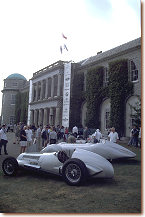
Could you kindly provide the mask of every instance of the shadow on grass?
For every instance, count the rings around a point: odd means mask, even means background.
[[[63,179],[63,177],[41,171],[31,171],[24,169],[22,169],[18,171],[17,175],[13,177],[5,176],[5,178],[10,179],[10,178],[14,179],[14,178],[18,179],[25,178],[29,180],[33,179],[39,179],[40,183],[42,181],[47,181],[47,179],[55,183],[61,184],[63,183],[67,185],[68,186]],[[96,186],[110,186],[117,185],[117,184],[114,178],[88,178],[85,182],[78,186],[69,186],[72,187],[83,187]]]
[[[55,181],[58,182],[56,181],[60,182],[63,181],[62,177],[57,175],[53,174],[47,172],[39,171],[24,169],[22,167],[22,169],[18,171],[17,176],[17,177],[21,177],[21,178],[26,176],[29,177],[33,178],[37,178],[41,180],[45,180],[47,179],[51,180],[50,179]]]
[[[94,185],[99,187],[104,186],[102,187],[108,186],[112,186],[117,185],[117,184],[114,178],[105,178],[107,179],[103,178],[95,178],[93,179],[88,179],[84,185],[85,186],[90,186]]]
[[[110,163],[114,164],[118,164],[123,165],[125,164],[130,165],[140,165],[141,163],[141,161],[134,159],[129,159],[123,158],[125,159],[122,158],[120,159],[115,159]]]

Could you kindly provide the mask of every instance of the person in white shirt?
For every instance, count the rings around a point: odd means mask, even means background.
[[[117,143],[119,139],[118,134],[119,133],[115,132],[115,128],[113,127],[110,129],[112,130],[108,136],[109,140],[114,143]]]
[[[55,126],[54,128],[53,126],[52,131],[50,131],[49,136],[49,144],[56,144],[57,140],[57,134],[55,130]]]
[[[1,154],[1,150],[3,145],[4,147],[4,151],[5,155],[8,155],[7,150],[7,146],[6,148],[8,141],[6,133],[7,132],[6,127],[5,123],[2,127],[2,129],[0,131],[0,156]]]
[[[33,133],[31,129],[30,130],[30,126],[27,126],[27,129],[25,130],[27,139],[27,147],[29,148],[32,144],[32,139]]]
[[[73,135],[77,138],[78,133],[78,129],[77,126],[74,126],[72,130]]]
[[[100,142],[100,140],[102,137],[102,135],[99,129],[97,129],[94,135],[96,140],[96,142]]]

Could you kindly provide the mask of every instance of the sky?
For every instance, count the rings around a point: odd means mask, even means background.
[[[125,43],[135,39],[141,36],[141,25],[140,0],[0,0],[0,80],[0,90],[3,90],[4,81],[10,74],[17,73],[21,74],[26,77],[27,80],[31,79],[35,72],[59,60],[70,60],[77,62],[92,56],[96,55],[99,50],[103,52]],[[69,51],[64,50],[62,55],[60,51],[60,47],[65,42]],[[0,93],[0,108],[1,110],[2,98],[2,93]],[[63,39],[62,32],[67,38],[68,39]]]

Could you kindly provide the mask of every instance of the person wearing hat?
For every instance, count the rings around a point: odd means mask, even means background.
[[[3,145],[4,147],[4,151],[5,155],[8,155],[7,150],[7,145],[8,141],[6,133],[7,132],[5,123],[3,126],[2,124],[2,129],[0,131],[0,156],[1,154],[1,150]]]

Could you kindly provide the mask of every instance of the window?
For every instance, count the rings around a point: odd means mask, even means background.
[[[12,85],[14,87],[18,87],[18,83],[17,82],[13,82]]]
[[[131,59],[130,64],[130,69],[131,81],[137,81],[138,79],[138,69],[137,71],[136,66],[135,64]]]
[[[2,104],[6,103],[5,102],[5,95],[3,94]]]
[[[10,116],[10,125],[13,125],[15,122],[15,117],[14,116]]]
[[[16,101],[16,95],[15,94],[11,94],[11,105],[15,105]]]

